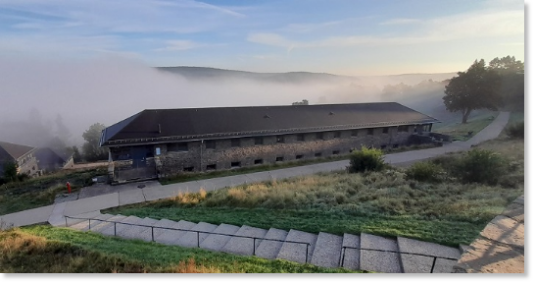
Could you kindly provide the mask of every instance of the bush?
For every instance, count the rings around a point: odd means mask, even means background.
[[[509,137],[514,138],[520,139],[524,139],[524,122],[518,122],[506,128],[506,133]]]
[[[430,162],[417,162],[410,167],[406,172],[407,179],[409,179],[426,182],[441,182],[446,180],[448,176],[447,172],[440,165]]]
[[[367,148],[363,146],[360,151],[357,150],[352,152],[350,155],[350,164],[348,170],[353,173],[356,172],[375,171],[379,171],[385,168],[386,166],[383,159],[383,152],[379,149],[371,148]]]
[[[507,161],[492,151],[481,149],[474,149],[469,151],[462,157],[458,167],[458,173],[460,178],[465,182],[473,182],[489,184],[493,185],[498,183],[501,177],[506,174],[508,165]]]

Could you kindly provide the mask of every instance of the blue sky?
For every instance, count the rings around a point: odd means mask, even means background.
[[[369,75],[453,72],[464,70],[476,59],[482,58],[486,60],[510,55],[524,61],[524,2],[516,0],[389,0],[303,0],[265,1],[117,0],[92,0],[88,1],[66,0],[0,0],[0,57],[58,60],[83,59],[114,56],[131,58],[150,66],[199,66],[262,72],[308,71],[350,75]]]

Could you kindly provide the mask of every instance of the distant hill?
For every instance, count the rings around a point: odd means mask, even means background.
[[[156,67],[158,70],[171,73],[178,74],[188,79],[195,80],[217,79],[221,80],[230,79],[245,79],[272,82],[275,83],[302,83],[311,82],[334,83],[379,84],[379,85],[390,84],[397,84],[402,82],[406,84],[417,84],[425,80],[442,81],[454,77],[456,73],[419,74],[408,74],[380,76],[348,76],[336,75],[325,73],[299,72],[273,73],[260,73],[244,71],[229,70],[205,67],[195,67],[180,66],[176,67]]]

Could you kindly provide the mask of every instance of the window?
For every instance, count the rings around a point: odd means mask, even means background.
[[[231,168],[237,168],[241,167],[241,162],[237,161],[238,162],[231,162]]]
[[[195,167],[191,166],[189,167],[184,167],[183,170],[185,172],[193,172],[194,168]]]
[[[409,130],[409,126],[405,125],[401,126],[398,126],[398,132],[408,132]]]
[[[368,128],[367,131],[367,135],[373,135],[374,129],[372,128]]]
[[[384,134],[388,134],[389,132],[389,128],[388,127],[384,127],[382,130],[383,135]]]
[[[301,153],[300,155],[296,155],[296,159],[302,159],[303,157],[303,156]]]
[[[262,145],[263,143],[263,137],[255,137],[255,145]]]
[[[280,157],[276,157],[276,162],[279,162],[284,160],[284,159],[281,155]]]
[[[207,141],[205,142],[206,146],[206,149],[215,149],[216,147],[216,142],[212,140]]]
[[[168,144],[167,149],[168,152],[181,152],[188,151],[188,144],[186,143],[174,143],[172,144]]]
[[[131,149],[129,148],[120,148],[116,150],[112,150],[112,159],[115,160],[127,160],[131,159]]]
[[[316,139],[319,140],[323,140],[323,133],[316,133]]]
[[[298,134],[297,137],[297,141],[305,141],[305,139],[304,134]]]
[[[337,155],[341,152],[339,150],[335,150],[332,152],[333,155]]]
[[[263,164],[263,160],[261,159],[258,159],[254,160],[254,162],[255,165],[262,164]]]
[[[322,155],[322,153],[320,152],[316,153],[313,155],[316,157],[321,157]]]
[[[211,164],[206,166],[206,170],[216,170],[216,164]]]
[[[337,131],[338,132],[334,132],[333,136],[335,137],[333,138],[340,138],[341,136],[341,132]]]
[[[279,143],[284,143],[284,136],[276,136],[276,142]]]
[[[237,139],[231,139],[231,147],[240,147],[241,145],[241,141],[238,137]]]
[[[358,130],[352,130],[351,133],[352,138],[353,137],[357,137],[358,135]]]

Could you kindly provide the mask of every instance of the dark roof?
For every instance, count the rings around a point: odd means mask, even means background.
[[[62,165],[67,161],[64,158],[53,150],[49,148],[40,148],[36,150],[35,154],[34,154],[38,161],[38,167],[41,169],[47,168],[54,167],[58,165]]]
[[[33,147],[22,145],[5,142],[0,142],[0,160],[11,159],[17,160],[20,157],[34,149]]]
[[[428,116],[395,102],[379,103],[304,105],[274,106],[197,108],[145,110],[107,128],[103,130],[100,142],[102,146],[118,144],[145,144],[153,142],[210,139],[218,139],[228,137],[238,137],[327,131],[413,124],[435,123],[439,121]]]

